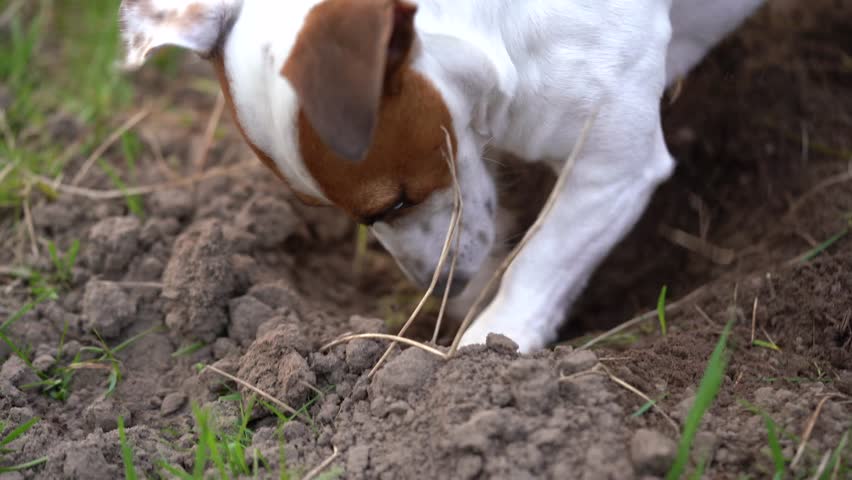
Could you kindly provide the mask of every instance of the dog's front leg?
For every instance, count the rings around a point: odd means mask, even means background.
[[[618,109],[602,112],[566,181],[557,195],[556,201],[537,232],[532,235],[505,273],[495,297],[475,320],[463,336],[461,345],[483,343],[489,333],[501,333],[514,340],[523,352],[539,349],[555,339],[560,324],[595,269],[611,249],[632,227],[646,206],[651,195],[659,183],[670,176],[674,163],[664,143],[657,112],[643,122],[639,120],[614,124],[621,115],[637,111],[633,108]]]

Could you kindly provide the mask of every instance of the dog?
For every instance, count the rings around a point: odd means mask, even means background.
[[[494,296],[464,333],[460,345],[483,344],[489,332],[503,334],[517,343],[521,352],[540,350],[556,339],[557,330],[599,263],[635,224],[658,186],[672,175],[675,164],[662,135],[659,105],[665,89],[690,71],[720,40],[754,13],[764,0],[123,0],[119,10],[125,69],[137,69],[161,46],[176,46],[195,52],[213,65],[230,111],[242,135],[257,157],[306,204],[334,206],[370,229],[409,278],[423,286],[428,285],[437,266],[454,207],[453,166],[464,207],[451,292],[455,298],[472,298],[500,262],[497,190],[484,157],[486,149],[507,153],[560,171],[579,139],[588,119],[595,116],[580,151],[546,218],[509,265]],[[448,285],[449,266],[443,266],[437,291]]]

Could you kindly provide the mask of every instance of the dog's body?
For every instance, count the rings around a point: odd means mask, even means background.
[[[244,136],[263,161],[308,203],[333,205],[368,225],[411,279],[426,285],[435,269],[454,205],[451,178],[443,152],[450,147],[465,206],[454,286],[468,284],[467,298],[483,284],[498,259],[495,186],[482,157],[486,147],[510,153],[531,162],[545,162],[558,172],[575,145],[586,121],[597,112],[586,142],[547,219],[507,269],[497,294],[464,335],[462,344],[481,343],[489,332],[503,333],[517,342],[523,352],[538,349],[554,339],[558,326],[599,262],[636,222],[659,183],[670,177],[674,164],[663,139],[658,106],[665,86],[694,66],[706,52],[761,4],[763,0],[421,0],[411,3],[400,0],[124,0],[121,13],[130,66],[141,65],[150,49],[173,43],[210,57],[216,67],[226,96]]]

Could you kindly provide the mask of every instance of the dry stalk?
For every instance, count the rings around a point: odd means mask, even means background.
[[[124,122],[119,128],[112,132],[106,140],[92,152],[92,153],[86,160],[81,168],[71,181],[70,185],[77,186],[81,182],[95,162],[117,141],[121,138],[121,136],[136,125],[150,113],[150,109],[144,108]]]
[[[811,478],[811,480],[817,480],[821,478],[827,466],[829,458],[830,458],[831,450],[827,450],[823,456],[815,473]]]
[[[456,215],[456,222],[452,227],[455,240],[455,247],[452,254],[452,258],[445,288],[432,339],[432,343],[437,344],[437,339],[441,326],[453,280],[460,246],[460,239],[461,235],[457,234],[459,226],[463,216],[463,202],[460,185],[458,181],[455,165],[451,152],[449,155],[445,154],[444,157],[447,162],[452,177],[454,190],[454,215]],[[443,126],[442,128],[445,134],[445,139],[448,150],[448,152],[452,151],[449,133]],[[441,269],[443,265],[439,265],[437,269]]]
[[[822,408],[826,401],[835,396],[836,395],[827,395],[819,401],[814,411],[810,417],[803,433],[801,442],[800,442],[793,459],[790,464],[790,470],[794,469],[800,460],[803,454],[809,440]]]
[[[338,456],[338,450],[336,446],[333,446],[333,453],[320,464],[318,466],[306,473],[302,480],[310,480],[317,476],[321,472]]]
[[[713,327],[719,327],[719,325],[714,321],[712,319],[699,305],[695,305],[694,307],[697,312]]]
[[[789,218],[796,213],[801,206],[811,197],[816,194],[821,192],[830,187],[839,184],[849,181],[852,181],[852,163],[850,163],[849,169],[845,172],[827,178],[820,182],[793,202],[785,216],[785,217]]]
[[[578,372],[568,375],[561,375],[558,380],[560,382],[569,381],[573,379],[592,374],[600,374],[600,370],[604,367],[601,363],[596,363],[592,368],[582,371]]]
[[[526,232],[522,239],[513,249],[500,265],[478,296],[466,315],[452,343],[448,356],[453,356],[458,349],[463,335],[472,322],[485,298],[521,250],[540,229],[545,219],[551,211],[571,172],[578,156],[584,145],[592,125],[599,111],[595,110],[586,121],[578,139],[565,163],[555,184],[544,206],[533,224]]]
[[[206,370],[210,370],[249,389],[270,401],[284,410],[294,415],[303,417],[310,421],[311,420],[301,413],[280,400],[243,380],[236,377],[212,365],[208,365],[201,371],[202,375]]]
[[[607,331],[596,337],[591,339],[576,350],[585,350],[610,337],[644,322],[652,319],[657,318],[658,312],[654,309],[631,319]],[[705,285],[694,290],[678,301],[667,304],[664,308],[667,313],[677,309],[690,302],[704,292],[708,287]]]
[[[30,207],[29,194],[29,187],[24,195],[23,208],[25,222],[30,241],[32,253],[37,258],[40,254]]]
[[[202,142],[201,147],[193,161],[193,164],[196,172],[202,171],[206,162],[210,148],[212,144],[216,129],[219,125],[225,104],[224,96],[221,90],[217,94],[216,102],[214,106],[213,112],[209,120],[202,138]]]
[[[443,359],[448,358],[446,354],[435,348],[420,342],[408,338],[395,335],[376,333],[366,333],[362,334],[355,334],[343,336],[323,346],[318,350],[321,352],[338,345],[357,339],[375,339],[392,340],[394,346],[397,343],[403,343],[411,346],[416,347],[433,354]]]
[[[608,368],[602,364],[600,364],[603,370],[609,377],[612,381],[643,399],[647,402],[651,404],[653,409],[663,416],[673,428],[675,432],[679,432],[678,424],[666,413],[658,406],[657,402],[652,399],[637,388],[611,373]]]
[[[659,225],[659,233],[672,243],[702,256],[720,265],[730,265],[736,258],[736,253],[732,250],[720,247],[712,244],[701,238],[679,229],[672,228],[664,225]]]
[[[446,129],[442,127],[444,132],[448,152],[445,157],[449,165],[454,184],[454,208],[442,250],[429,286],[418,304],[397,335],[400,339],[412,324],[433,292],[440,276],[448,255],[453,238],[457,234],[462,212],[462,202],[460,189],[457,179],[457,174],[455,170],[455,160],[452,153],[452,146],[449,133]],[[394,341],[386,350],[368,374],[370,379],[390,354],[398,342]],[[444,304],[449,291],[450,281],[448,280],[444,293]],[[422,348],[427,346],[414,342],[418,346]],[[441,357],[447,357],[442,352]],[[439,351],[432,349],[435,353]]]
[[[212,169],[202,174],[198,174],[177,180],[158,184],[129,188],[122,190],[97,190],[62,184],[55,184],[55,190],[71,195],[87,198],[93,200],[107,200],[123,198],[127,196],[145,195],[160,191],[188,185],[222,176],[228,176],[243,173],[248,166],[255,162],[241,162],[228,167],[220,167]],[[54,183],[52,179],[39,175],[29,174],[31,179],[50,185]]]
[[[758,304],[758,299],[756,296],[754,300],[752,315],[751,330],[751,335],[750,344],[752,345],[754,344],[756,329],[756,316]]]

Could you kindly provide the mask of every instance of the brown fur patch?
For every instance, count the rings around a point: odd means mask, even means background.
[[[442,126],[450,133],[452,155],[456,154],[456,139],[453,134],[452,118],[439,92],[425,77],[411,69],[407,63],[409,50],[414,36],[412,21],[414,11],[408,4],[394,0],[374,0],[374,4],[381,6],[389,2],[397,6],[389,18],[395,27],[385,42],[387,66],[380,66],[377,87],[381,93],[375,112],[375,133],[363,160],[356,162],[341,157],[325,143],[310,122],[302,105],[298,115],[298,134],[299,150],[309,172],[330,201],[356,220],[361,221],[390,208],[404,196],[407,201],[415,204],[424,201],[432,192],[450,186],[451,177],[446,160],[446,137]],[[243,137],[261,161],[286,183],[286,178],[269,155],[254,144],[243,128],[236,112],[222,53],[218,51],[211,59],[223,90],[228,107]],[[324,201],[294,190],[300,200],[310,205],[325,205]],[[341,8],[352,0],[328,0],[322,4],[333,4]],[[357,88],[349,85],[348,96],[362,94]],[[334,38],[321,37],[316,40],[334,42]],[[337,114],[346,120],[349,112],[342,111]],[[323,95],[322,90],[311,90],[311,95]],[[345,72],[346,64],[332,67]],[[360,26],[352,24],[359,32]]]
[[[442,126],[450,132],[453,155],[456,150],[456,140],[453,135],[452,120],[441,95],[429,81],[407,66],[400,74],[399,94],[384,97],[379,112],[375,136],[365,159],[358,163],[336,156],[319,138],[301,111],[298,124],[300,151],[310,173],[331,201],[357,219],[369,217],[390,207],[399,200],[401,193],[412,203],[420,203],[434,191],[450,185],[451,177],[446,160],[446,139]]]

